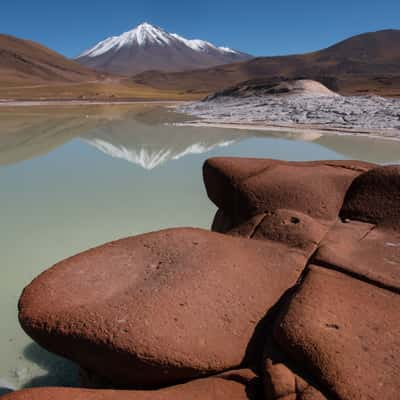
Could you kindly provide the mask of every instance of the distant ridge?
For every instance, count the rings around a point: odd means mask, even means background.
[[[218,47],[206,41],[196,39],[190,40],[175,34],[169,33],[163,29],[145,22],[133,29],[120,35],[107,38],[81,54],[75,60],[84,65],[102,71],[125,75],[133,75],[137,73],[150,70],[173,71],[180,71],[207,67],[251,59],[250,55],[225,47]]]
[[[371,91],[376,91],[384,93],[400,93],[400,30],[390,30],[366,33],[349,38],[322,50],[310,53],[296,55],[254,58],[248,61],[219,66],[201,70],[187,71],[178,73],[148,72],[137,75],[134,79],[137,83],[147,84],[159,89],[166,89],[173,88],[184,91],[193,92],[215,92],[248,80],[258,79],[281,78],[289,79],[304,78],[319,80],[332,89],[345,93],[367,93]]]
[[[29,82],[82,82],[97,78],[101,75],[39,44],[29,40],[20,39],[9,35],[0,34],[0,82],[16,83]]]
[[[203,60],[214,54],[215,49],[229,57],[244,57],[245,61],[237,62],[205,68],[196,60],[196,69],[178,72],[147,71],[133,76],[123,77],[95,71],[63,56],[37,43],[7,35],[0,34],[0,99],[100,99],[151,99],[190,99],[204,97],[212,93],[247,82],[253,88],[258,85],[265,85],[287,79],[310,79],[319,81],[329,88],[342,94],[376,94],[384,96],[400,96],[400,30],[387,30],[357,35],[322,50],[306,54],[272,57],[260,57],[247,60],[250,56],[225,48],[218,48],[211,44],[200,40],[187,40],[175,34],[162,33],[158,36],[160,29],[149,25],[140,29],[128,32],[125,38],[128,42],[133,38],[143,46],[143,52],[148,47],[153,48],[152,42],[166,40],[184,42],[184,48],[196,53]],[[95,53],[101,57],[122,44],[121,37],[114,37],[109,41],[86,51],[82,57],[86,57]],[[165,62],[171,48],[166,45],[167,54],[163,53],[153,59]],[[149,67],[142,64],[143,69]]]

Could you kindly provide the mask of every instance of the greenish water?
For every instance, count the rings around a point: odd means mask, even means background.
[[[206,158],[214,156],[234,156],[263,157],[296,160],[355,158],[380,163],[397,162],[400,158],[400,142],[342,136],[301,135],[212,128],[175,127],[170,124],[187,119],[155,105],[136,105],[132,106],[107,106],[0,108],[0,208],[1,212],[0,241],[0,262],[1,266],[0,297],[1,334],[0,339],[0,387],[11,386],[17,388],[44,385],[74,385],[77,381],[77,370],[73,365],[40,349],[20,329],[17,319],[17,302],[23,287],[42,271],[62,259],[83,250],[117,238],[174,226],[194,226],[206,228],[210,226],[215,209],[206,196],[202,182],[201,167]]]

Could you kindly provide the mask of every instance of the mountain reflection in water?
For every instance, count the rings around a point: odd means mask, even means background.
[[[92,106],[79,109],[69,108],[52,110],[46,109],[18,110],[3,117],[0,109],[0,164],[10,164],[47,154],[56,148],[74,139],[78,138],[106,154],[110,156],[122,159],[138,165],[146,169],[152,169],[170,160],[178,159],[186,155],[205,153],[216,147],[225,146],[250,136],[245,132],[220,129],[205,130],[201,128],[184,129],[173,126],[173,122],[181,121],[186,118],[161,107],[132,106],[128,107],[118,106],[102,107]]]
[[[308,141],[322,146],[341,154],[345,158],[353,158],[380,163],[397,162],[400,158],[400,142],[360,137],[329,135],[322,135],[314,132],[302,133],[268,132],[217,128],[183,127],[174,126],[173,122],[182,122],[189,119],[162,106],[148,105],[90,105],[86,106],[10,108],[0,108],[0,165],[10,164],[44,155],[74,139],[80,139],[89,145],[112,157],[122,159],[150,170],[172,160],[176,160],[191,154],[199,154],[208,152],[215,148],[229,146],[237,142],[253,137],[278,138],[282,139]]]

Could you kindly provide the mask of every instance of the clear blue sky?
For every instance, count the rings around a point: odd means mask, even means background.
[[[178,33],[189,38],[199,38],[211,41],[218,45],[228,46],[257,55],[271,55],[297,53],[320,49],[350,36],[363,32],[391,28],[400,29],[400,0],[252,0],[140,0],[19,0],[3,1],[1,5],[0,20],[0,32],[35,40],[67,56],[74,56],[95,43],[109,36],[119,34],[145,21],[158,25],[169,31]]]

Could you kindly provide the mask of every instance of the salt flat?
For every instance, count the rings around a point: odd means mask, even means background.
[[[299,128],[330,130],[347,133],[362,134],[370,134],[376,136],[395,138],[400,138],[400,100],[375,96],[351,96],[329,95],[312,93],[306,94],[256,95],[244,97],[218,96],[209,100],[187,104],[178,107],[178,110],[196,117],[209,124],[241,124],[246,125],[253,124],[257,126],[295,126]]]

